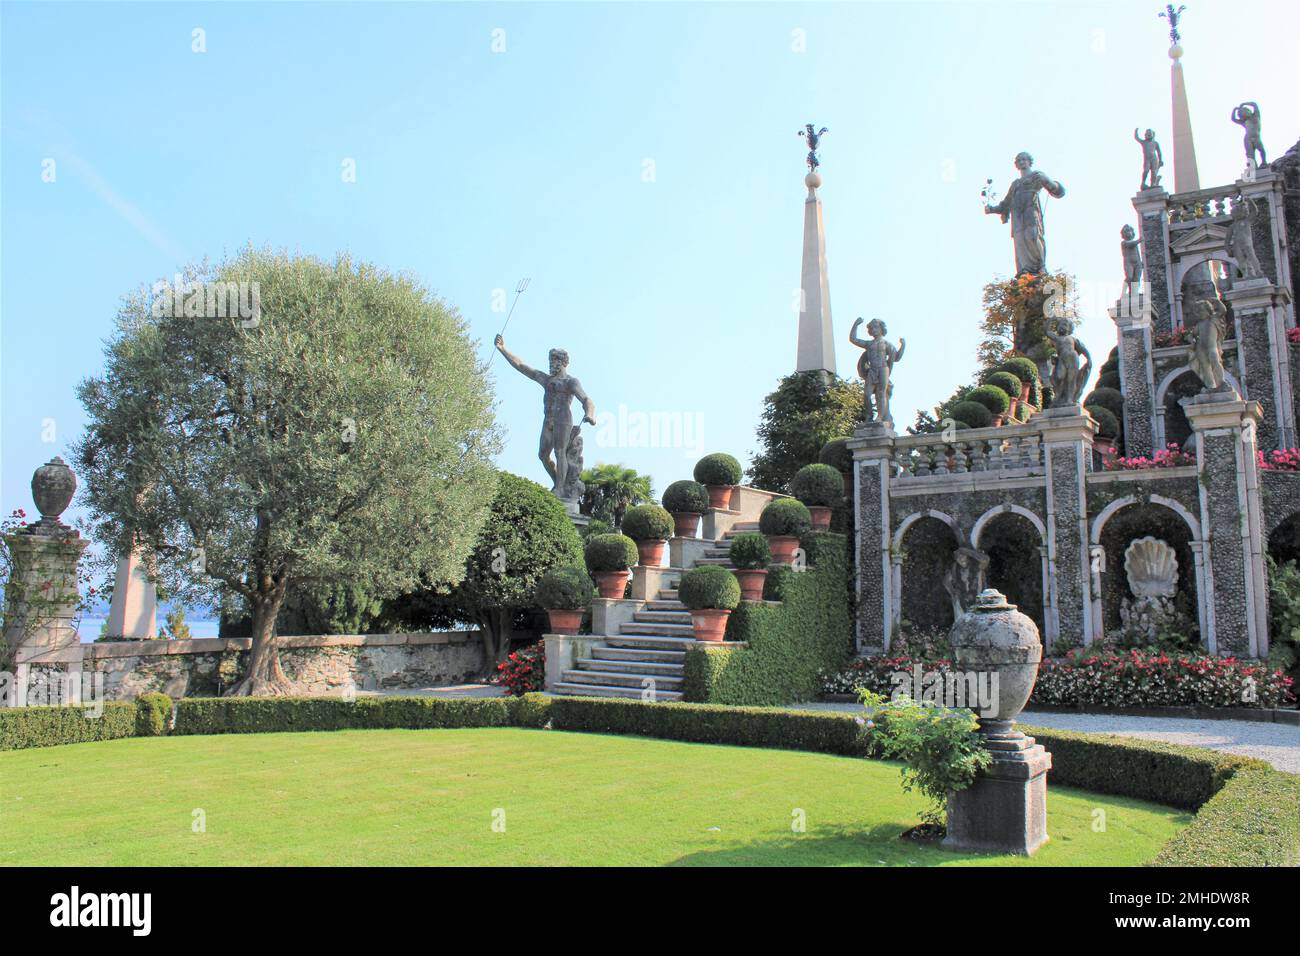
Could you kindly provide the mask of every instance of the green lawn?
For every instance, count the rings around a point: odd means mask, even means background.
[[[1191,818],[1161,806],[1063,788],[1049,789],[1049,844],[1033,858],[973,857],[904,843],[897,836],[919,820],[920,798],[902,793],[897,764],[807,753],[692,744],[624,737],[514,729],[464,729],[138,738],[0,753],[0,863],[51,865],[373,865],[400,864],[534,865],[538,864],[697,865],[966,865],[992,862],[1049,865],[1134,865],[1144,863]],[[797,809],[804,812],[806,832],[792,832]],[[1093,831],[1096,809],[1105,810],[1105,831]],[[207,830],[195,833],[196,811],[202,811]],[[492,828],[504,815],[504,833]]]

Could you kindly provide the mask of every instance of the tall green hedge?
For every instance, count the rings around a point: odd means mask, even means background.
[[[802,542],[808,562],[808,570],[783,577],[780,606],[744,603],[730,615],[726,637],[729,642],[748,642],[746,647],[711,647],[698,644],[688,649],[685,661],[684,692],[688,701],[736,705],[777,705],[815,698],[818,691],[817,676],[820,671],[839,667],[851,652],[850,565],[846,537],[825,531],[805,535]]]

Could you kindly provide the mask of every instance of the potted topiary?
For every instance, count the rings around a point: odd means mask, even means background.
[[[684,573],[679,583],[679,599],[690,611],[696,641],[721,642],[724,638],[729,614],[740,604],[741,590],[735,576],[727,569],[717,565],[702,565]]]
[[[742,532],[733,538],[729,547],[729,557],[741,590],[742,601],[761,601],[768,565],[771,559],[771,552],[766,539],[760,532]]]
[[[724,453],[714,453],[705,456],[698,461],[694,469],[694,479],[707,487],[709,499],[710,509],[729,510],[732,491],[742,478],[742,469],[738,460],[732,456]]]
[[[947,411],[947,416],[959,423],[963,423],[970,428],[976,429],[990,427],[993,423],[993,417],[988,408],[978,402],[970,401],[961,401],[952,405]]]
[[[819,463],[803,466],[791,479],[790,490],[798,500],[805,504],[810,512],[813,530],[829,530],[833,506],[843,499],[843,480],[839,472],[829,465]]]
[[[1007,394],[1010,402],[1006,417],[1008,421],[1015,420],[1023,388],[1023,384],[1019,378],[1008,371],[999,370],[988,374],[985,378],[984,383],[1000,389]]]
[[[631,568],[640,559],[636,543],[630,538],[620,533],[597,534],[588,538],[584,547],[584,556],[588,570],[595,579],[601,598],[618,599],[624,596]]]
[[[535,603],[546,610],[549,618],[551,634],[576,635],[579,631],[585,611],[595,594],[595,589],[589,576],[583,568],[571,565],[564,565],[550,570],[541,577],[535,589]]]
[[[1020,405],[1033,404],[1033,393],[1039,381],[1039,371],[1035,362],[1026,356],[1020,355],[1014,355],[1007,359],[998,367],[998,371],[1005,371],[1015,376],[1021,382]]]
[[[1009,396],[1001,389],[992,385],[981,385],[971,390],[965,397],[965,401],[974,402],[982,405],[990,412],[995,426],[1001,424],[1010,406]]]
[[[622,525],[622,532],[636,542],[639,554],[639,565],[657,567],[662,565],[664,551],[667,540],[674,532],[674,522],[670,513],[661,506],[653,504],[644,504],[629,508],[625,513]]]
[[[780,498],[770,501],[760,514],[760,531],[767,536],[773,563],[787,565],[791,564],[801,536],[812,528],[812,520],[808,508],[795,498]]]
[[[1099,405],[1085,405],[1085,410],[1093,419],[1096,423],[1098,428],[1094,444],[1095,450],[1101,453],[1104,457],[1114,455],[1116,450],[1116,444],[1121,428],[1118,418],[1108,409]]]
[[[841,474],[844,488],[844,497],[851,498],[853,493],[853,464],[852,451],[847,447],[848,437],[834,439],[824,445],[819,453],[819,462],[833,467]]]
[[[685,479],[671,483],[665,491],[662,498],[663,507],[672,514],[675,526],[675,535],[679,537],[692,538],[697,536],[702,515],[710,507],[709,497],[706,487],[697,481]]]

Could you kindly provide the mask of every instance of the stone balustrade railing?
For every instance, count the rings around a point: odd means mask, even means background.
[[[940,433],[900,437],[894,442],[893,475],[896,480],[916,479],[974,473],[1022,471],[1042,468],[1043,448],[1039,429],[1032,423],[957,431],[949,441]]]
[[[1170,196],[1168,202],[1168,222],[1175,227],[1195,224],[1203,221],[1229,218],[1231,210],[1231,201],[1236,194],[1236,186],[1229,186],[1174,194]]]

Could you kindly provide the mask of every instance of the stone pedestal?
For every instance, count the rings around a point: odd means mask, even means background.
[[[1152,359],[1152,322],[1154,312],[1150,297],[1135,289],[1121,296],[1109,313],[1119,332],[1119,371],[1124,398],[1123,425],[1125,453],[1128,457],[1150,457],[1154,444],[1155,396],[1154,369]]]
[[[147,571],[138,552],[133,552],[117,562],[113,593],[107,623],[107,633],[112,636],[137,640],[157,637],[157,609],[156,586],[149,579]]]
[[[947,835],[943,841],[945,847],[964,851],[1024,855],[1031,855],[1049,840],[1046,823],[1046,775],[1051,766],[1051,755],[1032,738],[1012,729],[1012,721],[989,721],[981,729],[993,758],[992,765],[967,789],[949,794],[947,804]]]
[[[1091,581],[1087,526],[1086,477],[1093,464],[1093,445],[1097,424],[1077,405],[1049,408],[1034,418],[1041,425],[1049,520],[1047,526],[1048,583],[1051,589],[1050,604],[1057,609],[1056,633],[1047,634],[1049,652],[1058,639],[1069,645],[1089,644],[1100,631],[1099,623],[1092,620]]]
[[[1291,377],[1290,346],[1286,337],[1286,319],[1291,297],[1287,289],[1275,285],[1266,278],[1237,279],[1232,288],[1224,293],[1224,298],[1232,307],[1238,342],[1238,368],[1244,392],[1260,405],[1262,417],[1260,422],[1257,444],[1266,449],[1295,447],[1297,436]]]
[[[889,484],[893,471],[894,431],[889,423],[871,422],[859,427],[847,444],[853,456],[855,482],[853,496],[854,504],[857,581],[856,586],[858,606],[855,642],[859,654],[881,653],[889,648],[892,638],[893,608]]]

